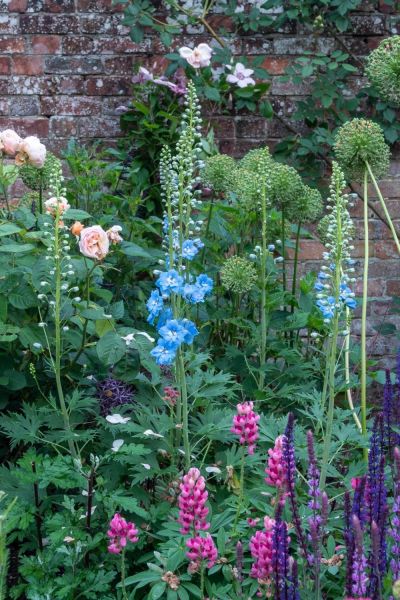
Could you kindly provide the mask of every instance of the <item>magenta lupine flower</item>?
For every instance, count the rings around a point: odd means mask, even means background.
[[[269,485],[275,487],[280,494],[287,488],[286,473],[286,469],[283,457],[284,436],[281,435],[276,438],[274,447],[268,450],[268,463],[265,469],[266,476],[265,482]]]
[[[179,496],[178,503],[180,510],[178,520],[181,526],[181,532],[184,536],[191,531],[196,535],[199,531],[208,529],[210,525],[206,520],[209,511],[205,505],[208,498],[208,493],[205,488],[205,480],[197,468],[190,468],[187,474],[183,476],[182,482],[179,487],[181,491]]]
[[[207,562],[207,568],[211,568],[215,565],[218,555],[217,549],[210,534],[208,534],[204,537],[197,535],[187,540],[186,545],[189,549],[186,554],[187,558],[191,561],[189,568],[191,573],[198,572],[200,569],[203,562]]]
[[[275,520],[268,517],[264,518],[264,530],[256,532],[250,539],[249,546],[252,557],[255,559],[252,566],[250,576],[256,579],[260,579],[264,581],[269,581],[273,571],[274,547],[274,532]]]
[[[239,436],[239,441],[241,445],[248,445],[248,454],[254,454],[255,444],[259,436],[258,429],[258,422],[260,418],[253,410],[253,402],[247,401],[237,405],[237,415],[234,416],[233,421],[233,425],[231,429],[231,432]]]
[[[134,543],[138,541],[138,531],[134,523],[126,521],[119,513],[116,513],[110,522],[110,528],[107,533],[107,534],[110,539],[110,543],[108,546],[108,551],[113,554],[119,554],[126,546],[128,541]]]

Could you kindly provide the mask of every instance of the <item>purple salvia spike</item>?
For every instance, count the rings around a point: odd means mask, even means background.
[[[354,542],[354,552],[352,564],[352,597],[365,597],[367,588],[368,578],[366,574],[367,563],[363,549],[363,534],[360,522],[357,516],[353,515],[352,519]]]
[[[308,561],[308,557],[306,541],[300,518],[295,490],[296,472],[294,442],[294,414],[289,412],[287,425],[284,436],[283,453],[283,460],[285,465],[286,475],[286,482],[289,501],[291,509],[294,526],[303,555]]]
[[[297,563],[294,559],[291,566],[290,585],[288,595],[288,600],[300,600],[299,586],[298,577],[298,567]]]
[[[241,583],[243,580],[243,560],[244,556],[243,547],[242,543],[239,540],[236,545],[236,562],[237,576],[237,580]]]
[[[308,518],[309,530],[309,538],[311,542],[312,549],[312,553],[309,557],[309,562],[313,565],[314,575],[314,585],[319,587],[319,579],[321,552],[321,539],[322,533],[321,528],[322,524],[321,505],[321,492],[319,486],[320,473],[317,467],[314,446],[314,440],[312,432],[308,430],[307,435],[307,444],[309,464],[308,471],[308,492],[310,500],[308,506],[312,512],[311,516]]]
[[[394,460],[395,464],[394,475],[395,479],[394,492],[394,500],[392,508],[391,521],[391,528],[389,531],[392,541],[391,552],[390,551],[391,558],[390,565],[392,572],[393,583],[400,579],[400,450],[396,447],[394,450]]]
[[[385,444],[388,450],[390,457],[392,454],[392,445],[393,439],[392,431],[393,409],[393,387],[391,381],[391,374],[389,369],[386,369],[385,376],[385,381],[383,397],[383,408],[384,430]]]
[[[371,551],[369,563],[370,572],[370,576],[368,588],[368,594],[371,598],[382,597],[381,590],[380,560],[381,537],[378,525],[375,521],[372,521],[371,528]]]

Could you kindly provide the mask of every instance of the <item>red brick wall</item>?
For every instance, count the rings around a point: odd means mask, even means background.
[[[115,139],[119,134],[119,121],[115,108],[129,100],[132,66],[137,62],[149,64],[161,63],[164,50],[157,37],[149,37],[138,45],[129,40],[127,28],[121,24],[122,14],[109,0],[0,0],[0,127],[14,127],[21,135],[36,134],[56,153],[63,147],[72,135],[85,141],[95,138]],[[300,26],[288,25],[282,33],[268,32],[232,38],[231,43],[235,53],[249,56],[266,55],[265,64],[272,76],[272,98],[275,109],[283,116],[291,115],[296,98],[307,93],[307,87],[279,82],[279,76],[290,61],[304,50],[317,48],[328,53],[338,45],[332,37],[314,37]],[[395,339],[375,336],[373,327],[384,320],[390,307],[390,295],[400,293],[399,262],[385,226],[371,213],[371,271],[370,293],[375,299],[370,306],[370,349],[372,355],[393,354]],[[213,124],[219,137],[222,151],[239,156],[249,149],[266,143],[273,144],[288,132],[279,120],[267,121],[256,116],[214,117]],[[349,49],[362,59],[383,37],[400,32],[400,16],[382,2],[380,6],[363,2],[363,9],[352,16],[352,32],[343,38]],[[400,230],[399,162],[393,161],[390,178],[383,182],[383,192],[389,199],[389,208]],[[316,265],[323,249],[316,241],[304,241],[302,247],[307,269]],[[197,43],[208,39],[206,35],[184,35],[175,45]],[[356,242],[356,255],[362,255],[362,239]],[[361,207],[357,206],[354,216],[361,217]],[[360,80],[354,80],[354,89],[359,88]],[[356,332],[360,325],[356,319],[354,325]]]

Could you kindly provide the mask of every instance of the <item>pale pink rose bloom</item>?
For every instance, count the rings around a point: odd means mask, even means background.
[[[122,231],[122,227],[118,225],[115,225],[106,231],[106,233],[110,242],[115,245],[123,241],[123,238],[118,234]]]
[[[233,73],[232,73],[227,76],[227,80],[229,83],[236,84],[239,88],[244,88],[251,85],[255,85],[255,80],[251,76],[254,72],[254,70],[246,68],[242,63],[237,63],[235,66]]]
[[[59,215],[61,215],[70,208],[70,206],[66,198],[62,197],[58,198],[54,197],[49,198],[44,204],[45,206],[46,212],[54,216],[56,215],[58,205]]]
[[[206,67],[210,65],[212,52],[213,52],[212,48],[206,43],[201,43],[193,49],[186,47],[180,47],[179,52],[180,56],[184,58],[190,65],[196,68]]]
[[[46,156],[46,148],[40,141],[36,136],[29,136],[21,142],[15,161],[17,165],[21,165],[27,162],[32,165],[39,168],[43,166]]]
[[[106,232],[99,225],[95,225],[83,229],[80,234],[79,249],[83,255],[89,258],[97,260],[103,260],[109,251],[109,240]]]
[[[18,134],[14,130],[6,129],[0,133],[0,147],[6,154],[10,155],[14,155],[19,149],[22,140]]]

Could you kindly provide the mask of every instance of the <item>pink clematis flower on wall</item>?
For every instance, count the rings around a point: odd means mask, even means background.
[[[193,49],[186,47],[180,47],[179,52],[180,56],[184,58],[190,65],[197,69],[198,68],[205,67],[209,66],[211,61],[212,49],[209,45],[205,43],[201,43]]]
[[[238,87],[243,88],[253,85],[255,85],[255,80],[251,76],[254,72],[254,70],[247,68],[241,63],[237,63],[235,66],[234,71],[227,76],[227,80],[229,83],[236,84]]]

